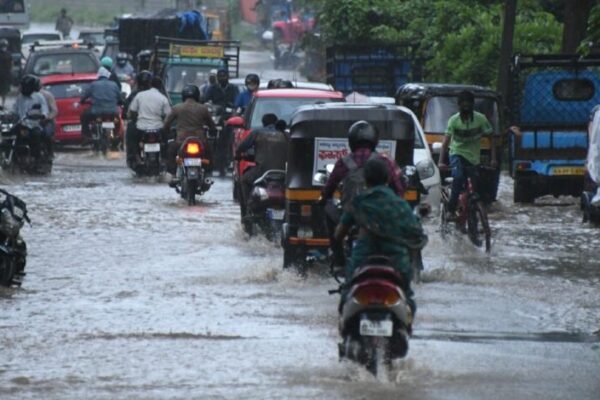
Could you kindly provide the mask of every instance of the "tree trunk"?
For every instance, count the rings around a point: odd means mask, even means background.
[[[575,53],[580,43],[585,37],[589,16],[591,9],[595,3],[595,0],[565,0],[564,16],[565,18],[563,37],[562,52],[568,54]]]
[[[510,65],[513,49],[513,43],[517,4],[517,0],[505,0],[504,21],[500,56],[498,82],[498,92],[500,93],[503,104],[506,106],[509,94]]]

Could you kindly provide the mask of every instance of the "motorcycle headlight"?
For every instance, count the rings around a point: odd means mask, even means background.
[[[435,167],[433,163],[429,160],[422,160],[416,164],[416,168],[418,172],[421,179],[427,179],[432,177],[435,173]]]

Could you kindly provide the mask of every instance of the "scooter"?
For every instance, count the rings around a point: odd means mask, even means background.
[[[196,137],[191,137],[186,139],[180,148],[176,161],[177,165],[175,190],[188,202],[188,206],[196,204],[196,196],[201,195],[210,189],[214,182],[213,180],[207,177],[206,169],[210,164],[210,160],[202,157],[206,155],[206,150],[200,138]]]
[[[264,233],[269,240],[275,241],[280,237],[285,215],[285,181],[286,173],[282,170],[269,170],[254,182],[254,187],[251,193],[246,215],[242,217],[242,221],[245,232],[252,236],[255,232],[255,227],[259,227]]]
[[[339,352],[340,358],[346,358],[364,365],[368,371],[377,376],[381,372],[389,370],[392,360],[405,357],[408,351],[409,344],[408,339],[411,329],[413,316],[403,289],[405,287],[402,275],[392,267],[391,260],[384,256],[374,256],[369,258],[366,265],[356,270],[351,280],[347,285],[348,291],[340,306],[339,331],[343,341],[339,344]]]

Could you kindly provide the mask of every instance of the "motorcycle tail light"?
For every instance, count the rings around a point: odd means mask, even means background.
[[[185,151],[187,155],[192,156],[197,156],[201,154],[202,150],[200,143],[196,142],[190,142],[186,144],[186,148]]]
[[[359,287],[353,294],[353,296],[357,303],[364,305],[383,305],[390,306],[396,304],[400,301],[401,297],[398,289],[391,285],[371,284]]]
[[[311,205],[302,205],[301,208],[301,216],[304,217],[311,217],[312,213],[312,209]]]

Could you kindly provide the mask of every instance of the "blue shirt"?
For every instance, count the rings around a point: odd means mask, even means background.
[[[92,99],[92,105],[91,110],[94,115],[104,114],[113,114],[118,112],[117,109],[118,105],[122,103],[122,99],[120,90],[117,84],[111,80],[102,77],[92,83],[87,89],[81,99],[81,103],[88,99]]]
[[[238,95],[235,101],[234,109],[235,108],[243,108],[245,109],[250,103],[253,97],[253,92],[250,91],[246,89]]]

